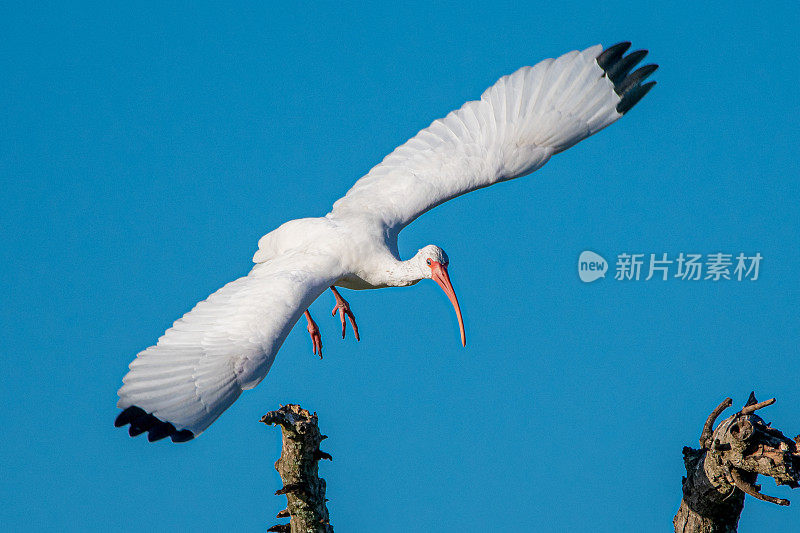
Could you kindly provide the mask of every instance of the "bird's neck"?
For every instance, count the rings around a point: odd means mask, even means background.
[[[412,285],[420,281],[424,277],[420,271],[416,262],[413,258],[405,261],[390,256],[383,259],[380,265],[374,270],[379,273],[380,280],[377,285],[390,287],[395,286],[399,287]]]

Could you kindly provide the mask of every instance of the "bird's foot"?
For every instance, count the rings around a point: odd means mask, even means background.
[[[335,316],[338,309],[342,327],[342,338],[345,338],[346,328],[345,316],[348,318],[352,326],[356,340],[360,341],[359,331],[353,314],[348,303],[332,285],[331,289],[335,297],[337,302],[332,311],[332,316]]]
[[[307,329],[311,337],[312,343],[313,353],[319,356],[320,359],[322,359],[322,346],[321,335],[319,329],[317,325],[312,318],[308,310],[306,310],[305,315],[308,322]]]

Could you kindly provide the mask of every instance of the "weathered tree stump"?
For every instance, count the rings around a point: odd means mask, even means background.
[[[752,392],[743,409],[726,419],[713,429],[716,418],[733,403],[728,397],[708,416],[700,437],[700,449],[684,447],[683,452],[687,476],[683,478],[683,497],[678,511],[673,521],[675,533],[733,533],[737,531],[739,518],[744,506],[745,494],[780,505],[788,505],[790,501],[761,494],[761,486],[754,484],[759,474],[773,478],[778,485],[787,485],[793,488],[800,486],[800,454],[798,450],[799,436],[793,441],[763,421],[755,412],[775,402],[775,398],[759,403]]]
[[[276,411],[272,411],[261,417],[261,422],[270,425],[280,425],[282,433],[282,453],[275,466],[283,482],[283,487],[274,494],[285,494],[287,498],[287,508],[277,514],[277,518],[290,517],[290,524],[281,524],[271,527],[266,531],[286,533],[333,533],[333,528],[330,524],[325,495],[326,487],[325,480],[318,476],[318,463],[320,459],[332,459],[330,455],[319,450],[320,442],[327,437],[319,432],[316,413],[312,414],[298,405],[289,404]]]

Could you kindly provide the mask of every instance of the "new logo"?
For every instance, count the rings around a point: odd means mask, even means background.
[[[588,250],[582,252],[579,257],[578,268],[578,273],[581,281],[588,283],[592,282],[602,277],[605,277],[608,267],[606,260],[597,253]]]

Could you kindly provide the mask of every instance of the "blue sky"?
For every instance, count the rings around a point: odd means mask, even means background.
[[[713,10],[700,3],[559,2],[494,4],[406,4],[389,9],[326,4],[282,10],[251,3],[237,9],[191,3],[160,6],[77,3],[0,8],[3,85],[0,124],[2,314],[0,412],[2,472],[0,521],[6,530],[49,531],[265,530],[285,503],[272,465],[279,453],[279,431],[259,425],[260,415],[290,401],[318,412],[333,462],[322,464],[336,531],[488,531],[501,522],[510,531],[644,531],[667,530],[680,501],[681,446],[695,445],[705,416],[727,394],[741,405],[750,391],[779,400],[764,416],[791,436],[800,432],[800,393],[797,386],[798,237],[798,27],[800,11],[795,2],[733,3]],[[244,396],[200,438],[186,445],[150,444],[113,427],[117,389],[129,361],[197,301],[248,270],[258,237],[291,218],[324,215],[355,181],[397,145],[520,66],[600,42],[608,46],[623,39],[651,50],[659,84],[624,120],[555,158],[533,176],[482,190],[444,205],[415,222],[400,237],[406,258],[428,242],[443,246],[451,260],[450,272],[464,312],[469,344],[462,349],[450,304],[434,284],[346,294],[358,319],[363,340],[339,339],[328,293],[311,307],[322,330],[326,359],[315,359],[304,327],[294,328],[264,383]],[[610,276],[587,285],[577,279],[577,256],[588,248],[613,262],[619,253],[760,253],[763,257],[758,281],[616,281]],[[766,481],[764,492],[797,500],[789,509],[749,499],[740,525],[743,531],[791,530],[800,520],[800,495]]]

